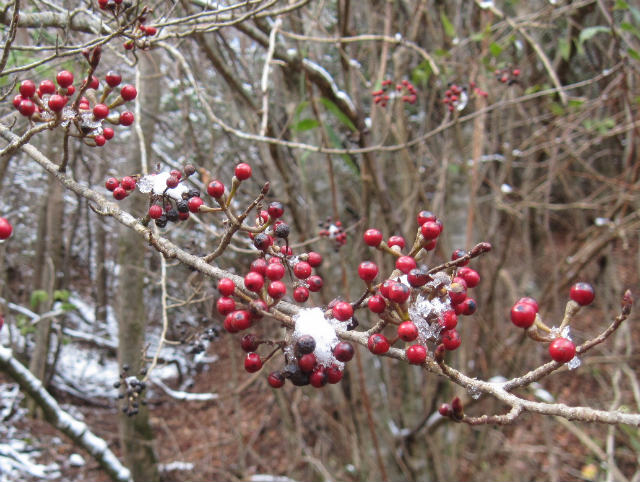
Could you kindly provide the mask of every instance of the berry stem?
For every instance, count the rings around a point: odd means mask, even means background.
[[[571,300],[567,302],[563,319],[560,325],[559,329],[560,333],[566,325],[567,326],[573,318],[578,312],[580,308],[580,306],[575,300]]]

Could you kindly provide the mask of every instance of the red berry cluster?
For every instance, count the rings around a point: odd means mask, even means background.
[[[345,245],[347,241],[347,235],[340,220],[333,221],[330,217],[323,222],[319,223],[320,231],[319,229],[318,235],[329,239],[334,241],[336,252],[341,247]]]
[[[146,16],[147,10],[145,9],[142,14],[138,16],[136,20],[133,24],[133,29],[128,35],[130,38],[123,44],[124,50],[133,50],[137,47],[148,48],[149,44],[144,42],[144,38],[155,36],[158,31],[157,27],[144,25],[147,19]],[[116,0],[106,0],[110,4]],[[105,0],[100,0],[100,2],[104,2]]]
[[[0,240],[4,240],[9,238],[11,236],[13,229],[12,225],[10,224],[8,220],[3,217],[0,217]]]
[[[504,68],[502,69],[496,69],[494,72],[495,77],[501,84],[511,85],[518,82],[518,79],[521,73],[520,69],[516,68]]]
[[[518,300],[511,309],[510,316],[511,321],[515,326],[526,329],[531,327],[535,324],[553,335],[557,330],[548,328],[542,321],[539,315],[539,306],[535,299],[529,297],[525,297]],[[576,345],[567,337],[562,335],[554,337],[549,346],[549,353],[552,359],[560,363],[566,363],[572,360],[576,353]],[[595,297],[595,293],[593,287],[588,283],[580,282],[573,285],[570,290],[570,298],[579,306],[585,306],[591,303]]]
[[[106,189],[113,193],[113,197],[117,200],[121,200],[127,197],[131,191],[135,189],[138,180],[138,176],[124,176],[121,180],[114,177],[111,177],[106,180],[105,185]]]
[[[387,352],[398,339],[408,343],[418,341],[406,348],[407,359],[413,364],[421,364],[427,359],[427,343],[442,344],[445,350],[454,350],[460,346],[461,338],[456,328],[459,315],[472,315],[476,310],[476,301],[467,296],[467,290],[478,285],[480,277],[476,270],[466,267],[469,257],[464,250],[455,250],[451,260],[463,259],[449,270],[432,273],[417,265],[415,253],[433,250],[443,227],[441,222],[432,212],[422,211],[416,216],[419,227],[418,243],[409,255],[401,254],[406,245],[403,237],[393,236],[385,243],[381,232],[376,229],[367,229],[363,235],[366,244],[397,256],[395,266],[396,270],[389,278],[378,284],[372,284],[378,273],[378,267],[371,261],[363,261],[358,268],[359,277],[367,284],[368,294],[367,305],[370,311],[397,327],[396,338],[390,340],[380,332],[371,335],[368,341],[369,351],[379,355]]]
[[[412,83],[405,79],[397,84],[395,88],[399,96],[402,92],[401,101],[406,103],[415,104],[417,100],[417,92]],[[382,88],[371,93],[375,104],[379,104],[382,108],[386,106],[391,97],[387,92],[393,83],[391,80],[387,79],[381,83]]]
[[[445,95],[442,101],[448,108],[449,112],[453,112],[456,108],[458,111],[463,110],[467,103],[468,97],[467,91],[466,87],[455,85],[457,84],[450,84],[445,92]]]
[[[48,79],[42,80],[38,86],[31,80],[25,80],[20,84],[19,93],[13,98],[13,105],[20,113],[34,122],[54,122],[51,128],[73,125],[75,129],[73,135],[82,139],[89,146],[101,146],[114,137],[114,128],[102,126],[104,121],[114,125],[130,126],[134,120],[133,114],[128,111],[117,113],[112,110],[137,97],[137,91],[133,85],[124,85],[120,90],[119,95],[108,103],[107,98],[121,82],[121,75],[110,71],[105,78],[105,85],[99,97],[100,82],[94,75],[83,80],[82,89],[87,95],[71,101],[72,96],[77,92],[73,84],[74,76],[70,71],[62,70],[56,74],[56,83]]]
[[[470,81],[470,90],[471,88],[476,96],[487,98],[489,93],[479,88],[474,81]]]

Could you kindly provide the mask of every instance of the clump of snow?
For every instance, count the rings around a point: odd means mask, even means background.
[[[451,309],[451,305],[446,297],[444,302],[440,298],[429,299],[420,294],[414,303],[410,304],[408,310],[411,319],[418,329],[419,335],[419,339],[424,342],[430,339],[438,337],[442,329],[441,325],[433,320],[440,317],[443,313]]]
[[[577,368],[581,365],[581,361],[578,356],[574,356],[566,365],[569,370],[573,370]]]
[[[69,456],[69,457],[68,461],[70,466],[76,467],[80,467],[84,466],[86,462],[85,461],[83,457],[79,454],[78,453],[74,453]]]
[[[143,177],[138,181],[137,186],[141,193],[152,193],[158,195],[164,194],[172,198],[177,201],[182,200],[182,194],[188,192],[189,190],[188,186],[184,183],[180,183],[174,188],[168,190],[166,182],[170,175],[168,171],[155,174],[150,174]]]
[[[295,329],[293,333],[293,345],[302,335],[310,335],[315,339],[316,345],[314,353],[317,363],[326,367],[336,364],[342,368],[343,363],[338,361],[333,355],[332,350],[339,342],[336,332],[336,327],[341,323],[336,320],[329,320],[325,318],[322,309],[315,307],[316,308],[303,309],[293,318],[295,325]]]
[[[189,462],[175,461],[165,464],[160,464],[158,469],[162,472],[177,471],[190,471],[194,469],[194,464]]]

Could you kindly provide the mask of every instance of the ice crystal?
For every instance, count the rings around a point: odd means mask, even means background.
[[[170,176],[170,172],[161,172],[163,173],[150,174],[141,178],[137,184],[138,189],[143,193],[152,193],[158,195],[164,194],[176,200],[182,200],[182,194],[188,192],[189,188],[185,183],[180,183],[175,188],[167,189],[166,181]]]

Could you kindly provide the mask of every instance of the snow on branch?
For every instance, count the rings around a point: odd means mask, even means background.
[[[118,459],[109,448],[107,442],[91,432],[86,424],[73,418],[70,414],[61,409],[57,402],[44,388],[41,382],[25,367],[14,357],[11,350],[0,346],[0,369],[13,378],[20,386],[37,404],[42,410],[47,421],[70,438],[78,445],[86,450],[115,481],[122,482],[131,482],[130,471],[120,463]]]

